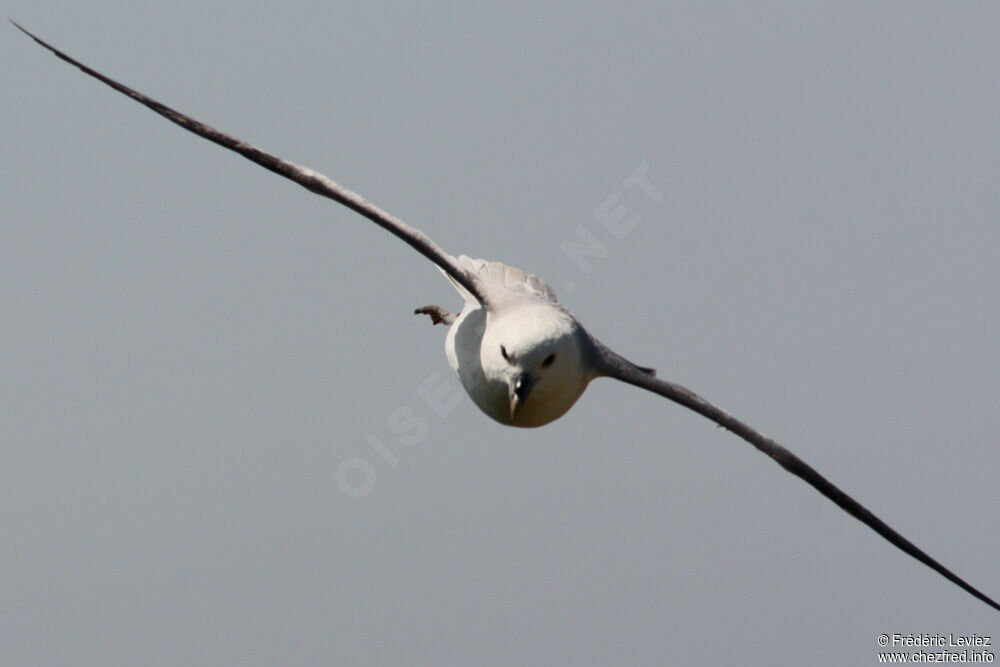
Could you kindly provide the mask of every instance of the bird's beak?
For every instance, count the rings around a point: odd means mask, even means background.
[[[510,417],[513,421],[518,410],[524,403],[529,393],[538,379],[528,373],[520,373],[512,378],[509,384]]]

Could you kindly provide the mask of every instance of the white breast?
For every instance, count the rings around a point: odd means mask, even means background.
[[[486,312],[483,308],[467,304],[456,320],[449,329],[445,344],[446,357],[472,401],[486,414],[496,420],[506,424],[510,423],[507,385],[503,382],[491,381],[486,377],[481,364],[480,349],[486,322]]]

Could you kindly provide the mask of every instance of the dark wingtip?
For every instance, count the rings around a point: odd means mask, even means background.
[[[18,29],[37,43],[49,50],[55,52],[56,50],[51,46],[29,31],[11,18],[8,16],[8,21]]]
[[[30,32],[16,21],[9,17],[8,16],[8,21],[18,29],[22,32],[27,35],[33,39],[37,40],[37,38]]]

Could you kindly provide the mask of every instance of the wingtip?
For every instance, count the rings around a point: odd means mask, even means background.
[[[47,48],[51,48],[36,36],[21,25],[12,18],[8,17],[8,21],[23,33],[35,41],[41,44]]]

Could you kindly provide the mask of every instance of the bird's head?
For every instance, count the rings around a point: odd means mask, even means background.
[[[493,417],[509,425],[531,427],[543,425],[563,415],[575,402],[583,392],[592,376],[586,348],[586,335],[572,317],[564,311],[546,304],[528,308],[522,307],[508,314],[500,313],[488,323],[482,339],[480,353],[483,370],[491,384],[497,387],[497,406]]]

